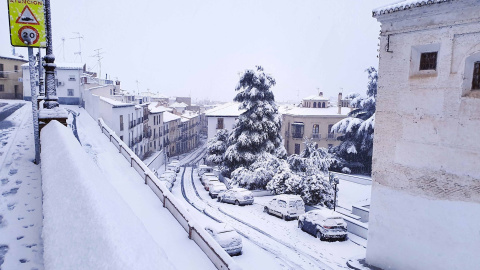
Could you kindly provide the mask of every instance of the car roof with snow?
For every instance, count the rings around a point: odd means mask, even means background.
[[[236,231],[231,226],[226,223],[213,223],[208,225],[204,228],[212,229],[211,230],[218,234],[219,233],[232,231]]]
[[[320,208],[322,209],[317,209],[307,212],[308,213],[312,213],[312,214],[316,213],[321,215],[322,216],[326,218],[336,218],[338,217],[343,218],[341,214],[338,213],[331,209],[325,208]]]
[[[287,194],[280,194],[282,195],[277,195],[272,199],[278,199],[287,201],[296,200],[294,201],[301,200],[303,201],[301,197],[299,195]]]

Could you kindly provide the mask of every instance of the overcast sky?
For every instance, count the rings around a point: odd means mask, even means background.
[[[74,53],[79,51],[79,43],[74,32],[79,32],[84,38],[80,41],[83,62],[94,71],[99,72],[95,49],[101,49],[102,78],[107,74],[112,79],[119,78],[124,90],[137,91],[137,83],[140,91],[150,90],[169,96],[191,96],[193,100],[202,99],[229,101],[233,99],[239,72],[260,65],[277,80],[274,92],[277,101],[298,101],[303,97],[316,93],[318,88],[327,96],[336,96],[339,91],[365,93],[367,80],[366,68],[378,65],[377,48],[380,25],[371,15],[371,9],[391,3],[396,0],[228,0],[173,0],[169,1],[149,0],[104,0],[100,1],[76,0],[51,0],[52,12],[54,54],[58,62],[80,62],[80,57]],[[11,55],[8,27],[7,1],[0,1],[0,55],[6,56]],[[26,49],[17,47],[16,52],[26,55]]]

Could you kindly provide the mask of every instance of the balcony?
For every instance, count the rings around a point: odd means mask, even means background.
[[[0,71],[0,78],[8,78],[8,73],[6,72]]]
[[[327,140],[336,140],[336,137],[334,133],[328,133]]]
[[[314,140],[320,140],[321,138],[321,134],[317,133],[313,133],[311,138]]]
[[[303,133],[301,132],[292,132],[292,138],[303,139]]]

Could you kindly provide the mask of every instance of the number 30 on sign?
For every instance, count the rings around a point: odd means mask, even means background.
[[[12,46],[23,47],[39,47],[46,48],[46,37],[45,28],[44,9],[43,0],[7,0],[8,2],[10,33],[10,38]]]

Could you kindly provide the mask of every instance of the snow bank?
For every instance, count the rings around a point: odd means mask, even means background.
[[[45,269],[53,270],[61,269],[174,269],[164,252],[151,238],[142,224],[114,189],[107,181],[103,181],[103,175],[77,142],[71,131],[56,121],[52,121],[41,131],[42,150],[41,154],[42,162],[44,228],[42,235],[44,239],[44,255]]]

